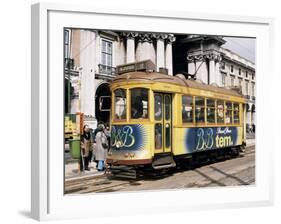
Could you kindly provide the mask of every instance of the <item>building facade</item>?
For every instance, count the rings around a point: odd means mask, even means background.
[[[222,58],[220,69],[222,84],[222,86],[229,87],[234,86],[238,86],[241,90],[242,93],[245,97],[247,101],[246,107],[247,113],[247,127],[248,131],[253,129],[254,124],[255,126],[255,104],[256,96],[255,98],[256,81],[255,68],[255,64],[248,60],[226,49],[221,48],[221,52]]]
[[[116,67],[121,65],[149,60],[155,65],[155,70],[165,72],[169,75],[174,75],[179,73],[188,74],[206,84],[228,88],[239,87],[247,100],[247,127],[251,130],[255,122],[255,64],[229,50],[222,47],[225,41],[222,37],[216,36],[192,35],[178,35],[158,33],[130,32],[117,32],[96,30],[78,29],[65,29],[64,34],[65,80],[65,114],[74,114],[81,111],[84,115],[84,120],[94,130],[99,122],[109,123],[111,95],[109,85],[110,81],[116,76]]]
[[[246,106],[247,114],[247,131],[252,130],[255,123],[255,64],[248,60],[229,50],[222,47],[226,42],[222,37],[216,36],[192,35],[186,35],[184,36],[176,36],[177,40],[174,51],[174,70],[178,73],[188,73],[197,80],[206,84],[227,88],[239,88],[241,92],[245,97],[247,102]]]
[[[65,113],[74,114],[81,111],[84,115],[84,120],[91,128],[96,129],[98,122],[109,123],[110,95],[109,83],[116,75],[116,67],[120,65],[148,60],[151,60],[156,66],[157,71],[166,71],[168,75],[173,75],[172,45],[175,40],[174,34],[163,34],[132,32],[118,32],[79,29],[65,29],[64,34],[65,76],[65,92],[66,98]]]

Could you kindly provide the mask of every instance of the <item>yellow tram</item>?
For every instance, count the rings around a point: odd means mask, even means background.
[[[112,166],[124,165],[137,167],[148,166],[158,169],[173,167],[179,162],[187,158],[191,158],[199,153],[217,153],[221,152],[234,151],[238,154],[240,149],[246,144],[245,119],[245,101],[243,97],[238,91],[202,84],[192,80],[186,79],[182,76],[172,76],[155,72],[130,72],[118,76],[114,79],[111,86],[112,94],[111,129],[111,147],[108,153],[107,163]]]

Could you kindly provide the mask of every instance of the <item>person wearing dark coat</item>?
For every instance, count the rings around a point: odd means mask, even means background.
[[[90,170],[89,165],[89,163],[91,155],[91,135],[89,129],[90,128],[86,125],[84,125],[83,129],[83,133],[81,136],[81,149],[80,166],[80,171],[84,171],[85,170],[89,171]]]

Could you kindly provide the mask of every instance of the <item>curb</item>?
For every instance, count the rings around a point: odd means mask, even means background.
[[[66,182],[70,181],[74,181],[84,179],[88,180],[86,179],[98,178],[102,177],[106,175],[105,172],[101,172],[99,173],[95,173],[83,174],[76,176],[67,178],[66,176],[65,180]]]

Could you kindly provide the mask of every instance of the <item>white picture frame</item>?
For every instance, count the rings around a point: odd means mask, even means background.
[[[269,59],[273,51],[273,19],[254,17],[205,14],[182,12],[152,11],[135,10],[128,12],[123,9],[99,9],[85,6],[39,3],[32,6],[32,159],[32,186],[31,211],[32,217],[38,220],[45,220],[67,218],[96,217],[148,213],[180,212],[190,210],[232,207],[241,207],[267,205],[272,205],[274,196],[273,191],[273,147],[270,135],[264,130],[269,130],[270,116],[264,116],[269,114],[268,102],[261,90],[270,92],[270,81],[263,74],[272,73]],[[198,189],[189,189],[141,192],[96,194],[94,195],[64,196],[63,191],[64,174],[63,153],[63,61],[63,27],[116,30],[134,30],[179,33],[190,33],[232,36],[249,36],[257,38],[256,55],[257,96],[256,105],[257,109],[256,150],[256,182],[254,186]],[[146,24],[153,24],[149,28]],[[135,206],[125,206],[129,204]]]

